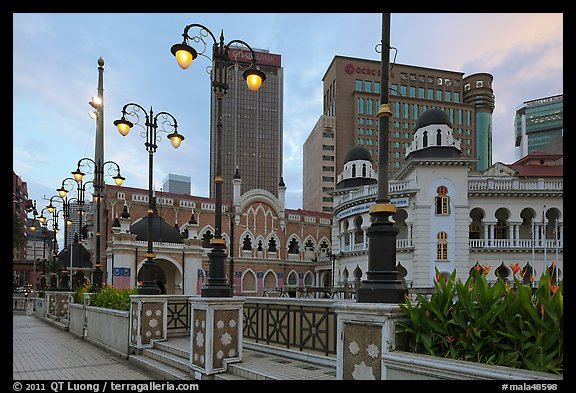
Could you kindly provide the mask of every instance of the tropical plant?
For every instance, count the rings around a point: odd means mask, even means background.
[[[106,285],[103,285],[100,290],[91,295],[90,300],[90,305],[107,308],[129,311],[130,309],[130,300],[129,296],[132,294],[137,294],[137,288],[127,289],[121,289]]]
[[[456,279],[455,271],[445,280],[436,270],[435,292],[428,298],[418,293],[415,303],[406,296],[406,303],[399,306],[410,319],[398,323],[398,332],[406,334],[410,351],[451,358],[561,374],[563,370],[563,283],[552,283],[547,272],[542,275],[535,290],[531,284],[523,284],[514,263],[511,267],[513,272],[513,282],[507,282],[499,278],[495,284],[489,284],[486,279],[487,267],[473,269],[466,283]]]

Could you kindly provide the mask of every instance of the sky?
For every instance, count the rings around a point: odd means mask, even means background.
[[[172,173],[191,177],[191,194],[197,196],[209,197],[209,126],[210,80],[206,68],[211,64],[208,59],[199,56],[187,70],[180,69],[170,51],[172,44],[181,43],[185,26],[196,23],[206,26],[218,37],[222,31],[226,42],[237,39],[245,41],[254,49],[264,49],[281,56],[284,70],[283,145],[283,175],[286,186],[286,208],[302,208],[302,180],[303,144],[322,113],[322,77],[335,55],[381,60],[376,48],[382,38],[382,13],[13,13],[13,171],[27,183],[29,198],[35,200],[40,211],[82,158],[94,158],[96,121],[89,116],[91,98],[97,96],[99,58],[104,59],[104,159],[119,164],[126,186],[148,189],[148,154],[138,127],[123,138],[112,122],[120,118],[123,105],[133,102],[157,112],[167,111],[177,119],[179,132],[186,137],[179,149],[174,149],[163,132],[154,157],[154,188],[159,191],[167,174]],[[464,13],[391,13],[390,46],[397,48],[396,63],[461,72],[467,75],[483,72],[492,74],[495,99],[492,162],[513,163],[519,158],[514,147],[514,117],[516,109],[526,101],[563,93],[563,13]],[[105,182],[114,183],[108,175]]]

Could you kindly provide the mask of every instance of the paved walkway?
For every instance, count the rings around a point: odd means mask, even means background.
[[[127,359],[116,356],[67,332],[61,330],[33,316],[28,316],[23,312],[13,312],[13,380],[154,380],[149,374],[129,363]]]

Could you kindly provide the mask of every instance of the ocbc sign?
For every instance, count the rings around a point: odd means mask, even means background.
[[[351,64],[346,64],[345,67],[345,72],[348,74],[352,74],[356,73],[368,75],[379,76],[381,75],[381,71],[378,69],[374,69],[365,67],[361,67],[355,66]]]

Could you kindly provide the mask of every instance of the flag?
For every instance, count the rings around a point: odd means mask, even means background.
[[[113,271],[113,280],[112,284],[115,288],[126,289],[130,288],[130,268],[114,268]]]

